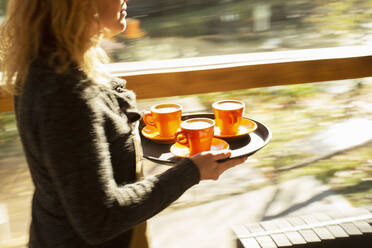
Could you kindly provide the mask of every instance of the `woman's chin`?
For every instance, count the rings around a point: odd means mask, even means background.
[[[107,30],[107,32],[105,32],[104,36],[108,38],[114,37],[115,36],[125,31],[126,27],[126,22],[121,22],[117,27],[110,29]]]
[[[126,20],[124,18],[120,23],[115,33],[116,36],[118,34],[124,32],[127,26]]]

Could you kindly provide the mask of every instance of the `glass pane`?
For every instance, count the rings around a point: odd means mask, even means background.
[[[5,15],[5,11],[7,2],[7,0],[0,0],[0,23],[1,21],[2,20],[4,15]]]
[[[296,0],[292,1],[270,0],[266,1],[246,0],[193,0],[189,1],[171,0],[162,0],[156,1],[148,0],[134,1],[128,1],[128,26],[126,32],[111,40],[107,40],[102,44],[112,56],[114,61],[134,61],[167,59],[229,54],[316,48],[361,45],[371,44],[372,21],[372,0],[350,0],[346,1],[326,0]]]
[[[290,1],[280,0],[269,0],[265,1],[251,0],[191,0],[187,1],[175,0],[133,0],[128,2],[127,30],[122,34],[114,38],[103,40],[102,45],[111,56],[114,62],[119,62],[183,58],[203,56],[272,51],[343,46],[366,45],[371,45],[372,21],[372,0],[350,0],[346,1],[328,0],[294,0]],[[4,13],[7,0],[0,0],[0,23]]]
[[[229,170],[217,181],[205,181],[193,187],[168,208],[150,221],[150,225],[154,247],[169,248],[180,247],[179,236],[174,233],[180,231],[193,239],[184,241],[185,247],[205,247],[194,244],[226,242],[226,233],[219,229],[215,233],[207,230],[216,230],[216,223],[226,230],[230,225],[258,221],[265,217],[284,216],[301,212],[316,212],[338,208],[347,209],[372,203],[372,118],[372,77],[360,79],[253,89],[177,97],[142,100],[138,102],[140,110],[148,110],[154,104],[161,102],[173,102],[182,104],[186,112],[210,112],[212,102],[223,99],[233,99],[245,101],[246,107],[245,115],[261,122],[269,127],[273,135],[272,139],[268,145],[248,159],[247,163]],[[0,247],[18,247],[27,243],[31,199],[33,191],[32,183],[23,154],[15,124],[14,113],[1,113],[0,121]],[[146,161],[145,168],[147,174],[155,174],[170,167],[154,164]],[[199,225],[206,229],[200,230],[194,226]],[[203,219],[203,225],[194,223]],[[179,237],[175,240],[168,237]],[[220,247],[218,243],[213,247]]]

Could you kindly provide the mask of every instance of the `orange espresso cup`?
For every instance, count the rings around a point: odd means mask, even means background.
[[[220,130],[221,135],[235,135],[238,133],[240,124],[244,113],[245,105],[243,102],[235,100],[222,100],[212,104],[213,113],[214,111],[216,125]]]
[[[208,151],[211,149],[212,141],[214,135],[214,131],[215,121],[211,119],[207,118],[194,118],[183,121],[181,124],[181,131],[178,131],[175,136],[177,142],[188,147],[190,152],[190,156],[204,151]]]
[[[146,112],[143,117],[143,121],[144,121],[146,125],[155,127],[159,133],[159,137],[173,139],[180,126],[182,113],[182,106],[178,104],[158,104],[151,107],[151,112]]]

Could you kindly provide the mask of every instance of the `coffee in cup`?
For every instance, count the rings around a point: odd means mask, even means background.
[[[215,121],[211,119],[207,118],[194,118],[183,121],[181,124],[181,131],[178,131],[175,136],[177,142],[188,147],[190,152],[189,156],[205,151],[209,151],[211,148],[214,132]]]
[[[238,133],[240,124],[244,113],[245,105],[243,102],[235,100],[222,100],[212,104],[212,108],[215,116],[216,127],[220,128],[220,135],[235,135]]]
[[[143,120],[146,125],[155,127],[159,134],[159,137],[173,139],[175,134],[178,130],[180,126],[182,113],[182,106],[178,104],[168,103],[170,104],[158,104],[151,107],[151,112],[144,113]]]

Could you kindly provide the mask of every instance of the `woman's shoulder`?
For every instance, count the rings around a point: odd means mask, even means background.
[[[36,91],[43,95],[49,95],[67,93],[77,93],[83,90],[84,86],[90,84],[89,80],[83,72],[76,67],[72,66],[62,71],[62,72],[52,66],[46,61],[42,59],[37,59],[31,63],[25,83],[24,88],[27,91]]]
[[[41,81],[49,81],[47,80],[54,81],[62,80],[67,83],[71,81],[80,80],[86,78],[85,74],[76,66],[72,65],[66,66],[66,68],[60,68],[51,64],[48,60],[41,58],[36,58],[30,65],[27,79],[33,79]]]

